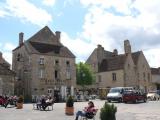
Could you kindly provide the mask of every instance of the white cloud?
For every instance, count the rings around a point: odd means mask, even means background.
[[[3,50],[7,51],[11,51],[15,48],[17,47],[11,43],[5,43],[3,49]]]
[[[56,0],[43,0],[42,3],[47,6],[53,6],[55,4]]]
[[[144,55],[145,55],[147,60],[150,64],[151,67],[160,67],[160,56],[159,58],[160,54],[160,49],[155,48],[154,50],[154,48],[149,50],[144,51]]]
[[[11,64],[12,64],[12,52],[10,51],[8,52],[3,52],[3,58],[8,62]]]
[[[33,4],[31,3],[26,0],[6,0],[6,4],[4,4],[3,9],[1,7],[0,12],[0,16],[1,16],[5,17],[3,16],[15,17],[19,18],[22,22],[29,22],[36,25],[41,26],[43,26],[47,24],[52,21],[52,16],[45,10],[41,8],[37,7]]]
[[[5,11],[0,9],[0,17],[4,17],[9,14]]]
[[[12,51],[15,47],[16,49],[16,45],[15,45],[12,43],[2,43],[1,42],[0,47],[2,48],[1,51],[3,54],[3,58],[8,62],[11,64],[12,64]],[[3,47],[1,47],[2,45]]]
[[[88,56],[93,51],[96,46],[95,46],[92,44],[86,42],[79,38],[75,39],[71,39],[67,34],[63,32],[61,36],[61,40],[63,44],[69,48],[73,53],[75,56],[78,56],[77,61],[84,61]]]
[[[158,57],[156,57],[156,53],[153,49],[153,48],[157,50],[155,51],[160,51],[158,46],[160,45],[159,41],[160,35],[160,20],[159,22],[160,14],[160,6],[159,8],[160,1],[158,0],[153,1],[147,0],[134,0],[125,0],[121,1],[117,0],[80,0],[82,4],[83,5],[88,9],[88,13],[85,16],[85,18],[83,27],[83,31],[81,34],[82,38],[89,40],[90,40],[91,44],[96,44],[100,43],[104,46],[106,50],[112,50],[116,47],[121,53],[123,50],[123,40],[128,39],[129,39],[132,45],[132,51],[142,50],[147,49],[149,48],[148,52],[145,52],[145,56],[146,55],[150,65],[153,66],[160,66]],[[153,55],[156,60],[149,58],[152,54],[153,52]]]

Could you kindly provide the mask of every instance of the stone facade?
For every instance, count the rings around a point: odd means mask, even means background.
[[[7,62],[5,60],[2,56],[2,53],[0,53],[0,95],[7,95],[11,96],[9,95],[14,95],[14,83],[15,73],[11,70],[10,69],[10,64]]]
[[[19,33],[19,46],[15,49],[13,51],[13,64],[12,66],[17,75],[17,80],[15,89],[17,96],[21,94],[25,96],[25,98],[29,98],[41,95],[46,95],[48,94],[54,96],[58,99],[57,97],[65,98],[68,94],[74,94],[74,88],[76,84],[76,74],[75,57],[69,49],[61,44],[60,39],[60,33],[61,32],[57,31],[54,33],[46,26],[26,41],[24,43],[23,37],[23,33]]]
[[[150,90],[160,90],[160,68],[151,68],[152,78],[152,89]]]
[[[131,46],[129,40],[125,40],[124,43],[124,49],[125,53],[123,54],[118,54],[118,53],[117,49],[114,49],[113,52],[106,51],[101,45],[98,45],[98,46],[92,53],[89,57],[86,62],[87,63],[91,66],[94,71],[96,75],[96,85],[98,88],[102,88],[121,87],[129,87],[131,86],[136,88],[140,88],[146,91],[148,91],[151,87],[151,71],[148,63],[142,51],[132,52],[131,50]]]

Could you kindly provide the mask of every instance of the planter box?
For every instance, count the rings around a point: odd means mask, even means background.
[[[66,107],[65,110],[65,114],[68,115],[74,115],[74,107]]]
[[[22,109],[23,107],[23,103],[17,103],[16,106],[17,104],[17,109]]]

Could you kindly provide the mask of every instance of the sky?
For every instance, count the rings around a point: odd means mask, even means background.
[[[151,68],[152,67],[160,67],[160,6],[160,0],[0,0],[0,50],[3,54],[3,57],[10,63],[12,63],[12,50],[18,46],[19,33],[22,32],[24,33],[24,39],[26,40],[36,33],[41,29],[47,25],[53,32],[57,31],[61,31],[61,42],[71,50],[76,56],[76,62],[85,61],[97,46],[100,43],[106,50],[111,51],[116,48],[119,54],[124,54],[124,40],[128,39],[132,47],[132,52],[140,51],[142,50]]]

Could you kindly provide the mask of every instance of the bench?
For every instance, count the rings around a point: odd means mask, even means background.
[[[42,110],[46,110],[46,109],[50,110],[50,107],[52,111],[53,110],[53,106],[54,102],[51,103],[47,104],[46,105],[45,109],[42,108],[42,104],[40,103],[33,103],[33,109]]]

